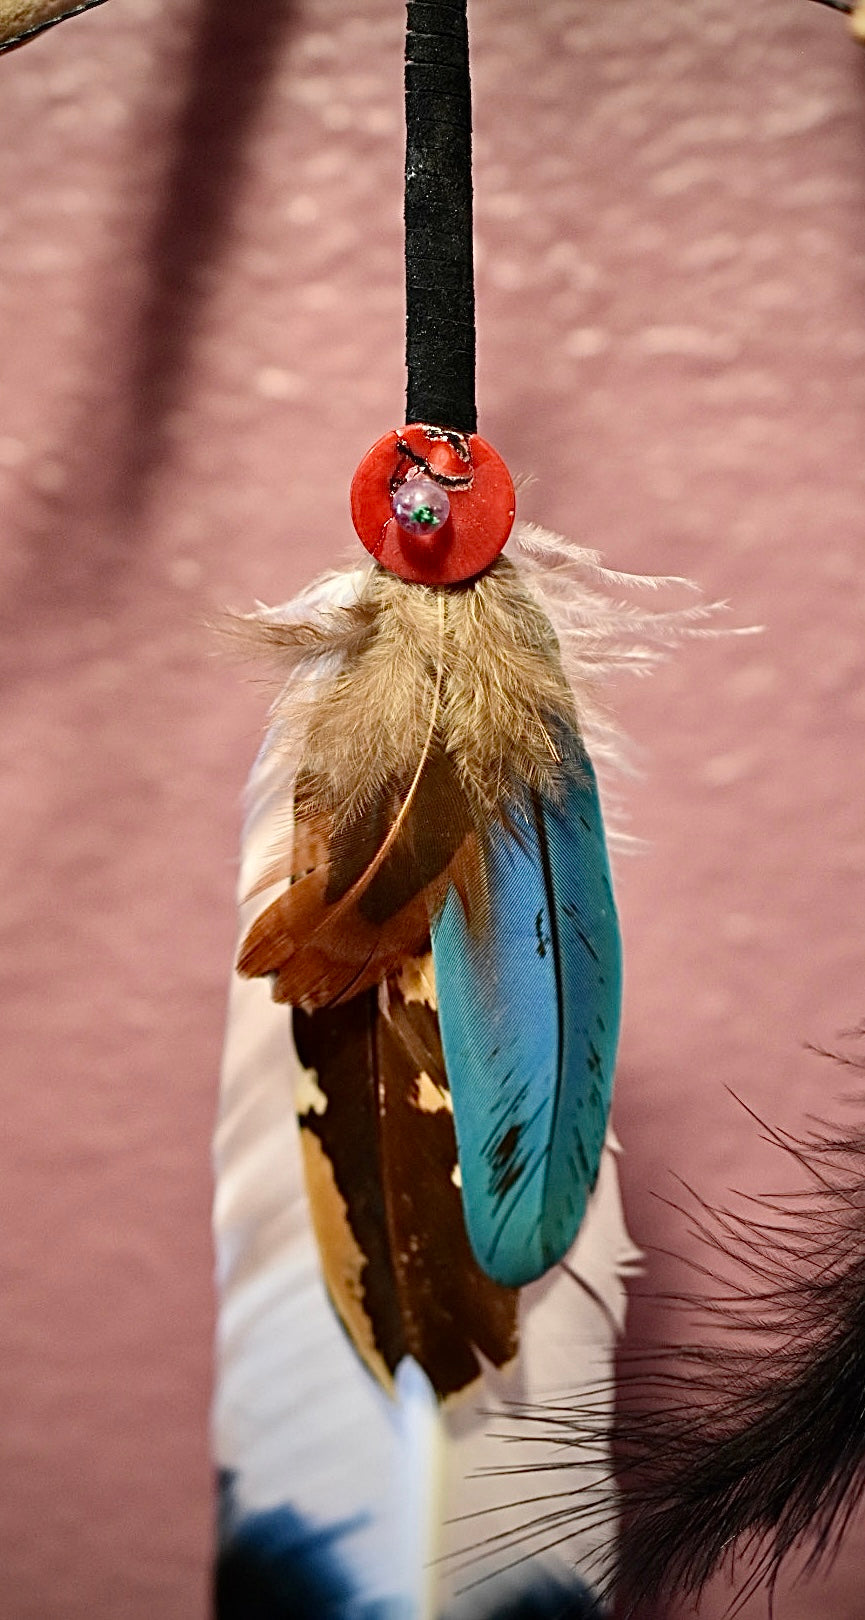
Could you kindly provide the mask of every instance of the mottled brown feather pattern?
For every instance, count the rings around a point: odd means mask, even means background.
[[[340,1317],[367,1366],[387,1388],[402,1357],[412,1355],[425,1370],[440,1399],[455,1394],[481,1374],[478,1352],[499,1367],[512,1358],[517,1348],[517,1294],[486,1279],[470,1252],[456,1179],[456,1142],[436,1016],[431,958],[410,960],[380,988],[324,1011],[294,1014],[295,1039],[301,1061],[314,1075],[300,1099],[299,1113],[313,1220],[319,1240],[326,1283]]]

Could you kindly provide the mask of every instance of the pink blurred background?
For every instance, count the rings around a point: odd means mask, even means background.
[[[211,1516],[207,1426],[212,1334],[209,1141],[230,957],[240,789],[262,725],[266,693],[216,654],[203,622],[221,606],[282,599],[350,543],[346,489],[360,454],[402,416],[401,0],[115,0],[0,62],[0,481],[3,603],[3,1075],[0,1612],[4,1620],[185,1620],[204,1615]],[[682,1220],[653,1195],[676,1196],[675,1172],[712,1198],[792,1180],[725,1088],[783,1127],[801,1128],[809,1111],[849,1119],[849,1078],[806,1050],[861,1018],[865,866],[862,510],[865,490],[865,62],[839,17],[805,0],[474,0],[480,426],[516,471],[536,474],[522,512],[600,548],[615,568],[690,574],[763,637],[689,645],[652,682],[622,687],[617,700],[645,772],[627,788],[632,827],[649,849],[618,864],[629,989],[617,1108],[629,1219],[640,1242],[689,1251]],[[778,1594],[776,1620],[864,1615],[861,1527],[828,1577]],[[670,1331],[662,1308],[637,1302],[632,1335]],[[683,1267],[654,1256],[651,1288],[682,1286]],[[716,1586],[702,1612],[720,1617],[730,1589]]]

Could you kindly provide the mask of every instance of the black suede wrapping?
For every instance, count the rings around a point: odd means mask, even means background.
[[[475,321],[472,235],[471,110],[466,0],[408,0],[405,79],[406,99],[406,167],[405,210],[407,342],[407,422],[426,422],[465,433],[476,431],[475,374]]]

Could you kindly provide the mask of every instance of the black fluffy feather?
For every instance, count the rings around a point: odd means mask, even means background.
[[[514,1411],[520,1427],[558,1433],[573,1458],[553,1487],[527,1492],[534,1532],[548,1530],[551,1543],[581,1522],[609,1522],[611,1549],[619,1510],[624,1518],[615,1573],[604,1595],[617,1598],[617,1615],[630,1616],[643,1606],[697,1597],[731,1552],[736,1554],[734,1613],[760,1585],[773,1589],[783,1562],[796,1554],[809,1574],[830,1560],[865,1490],[865,1126],[840,1137],[823,1128],[800,1139],[765,1126],[769,1140],[795,1159],[807,1178],[799,1192],[750,1200],[744,1209],[712,1209],[695,1199],[691,1223],[713,1256],[704,1270],[716,1285],[711,1296],[678,1301],[708,1320],[714,1331],[706,1344],[670,1345],[625,1361],[612,1433],[619,1483],[611,1480],[606,1503],[581,1505],[578,1468],[582,1448],[596,1444],[605,1426],[609,1389],[598,1389],[598,1405]]]
[[[747,1561],[742,1596],[765,1581],[771,1588],[786,1557],[801,1552],[809,1571],[831,1556],[865,1489],[865,1128],[845,1138],[817,1132],[799,1140],[773,1129],[769,1138],[799,1161],[809,1181],[800,1193],[759,1201],[759,1214],[707,1210],[700,1231],[724,1258],[745,1269],[745,1282],[731,1286],[727,1295],[700,1304],[722,1328],[714,1344],[675,1352],[677,1366],[660,1364],[648,1377],[631,1378],[653,1402],[639,1411],[627,1400],[616,1421],[615,1445],[623,1473],[626,1526],[620,1550],[620,1593],[631,1610],[638,1599],[698,1594],[735,1545]]]

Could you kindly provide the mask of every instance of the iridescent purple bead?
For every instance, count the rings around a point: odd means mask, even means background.
[[[446,522],[450,514],[450,502],[446,491],[426,475],[420,474],[403,482],[393,493],[391,503],[394,516],[401,529],[417,539],[432,539]]]

